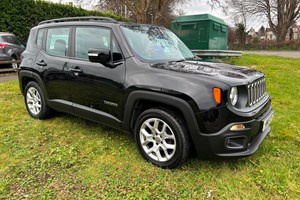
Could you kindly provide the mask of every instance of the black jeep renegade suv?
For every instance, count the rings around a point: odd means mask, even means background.
[[[273,113],[270,98],[266,91],[266,79],[263,73],[247,68],[217,63],[200,62],[191,52],[172,32],[162,27],[118,22],[110,18],[94,17],[81,17],[50,20],[42,22],[31,30],[26,50],[23,54],[23,59],[18,72],[20,88],[25,98],[25,104],[30,115],[35,118],[42,119],[49,117],[53,110],[64,112],[107,125],[124,131],[133,133],[139,150],[143,157],[155,165],[165,168],[173,168],[184,162],[192,149],[196,149],[197,154],[203,157],[243,157],[253,154],[258,148],[270,130],[269,126]]]

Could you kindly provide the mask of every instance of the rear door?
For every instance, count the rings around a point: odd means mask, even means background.
[[[112,125],[113,124],[121,119],[121,115],[123,91],[123,85],[125,74],[125,68],[122,54],[119,47],[114,38],[114,35],[111,29],[97,26],[77,26],[74,31],[73,36],[74,49],[73,54],[74,59],[70,59],[70,70],[75,69],[80,70],[80,73],[75,70],[72,76],[72,98],[74,103],[73,107],[74,113],[93,120]],[[110,68],[99,63],[93,63],[88,60],[88,51],[92,48],[99,48],[110,49],[114,58],[114,67]]]
[[[70,80],[69,77],[70,73],[68,68],[70,51],[69,50],[69,43],[71,31],[71,27],[52,27],[47,29],[40,29],[38,32],[37,41],[37,45],[41,45],[42,47],[36,59],[35,63],[35,67],[40,73],[44,80],[43,80],[49,101],[49,105],[54,107],[59,110],[67,112],[72,112],[72,103],[70,90],[71,90]]]

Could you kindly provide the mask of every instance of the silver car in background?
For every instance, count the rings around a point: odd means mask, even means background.
[[[20,62],[21,54],[25,49],[25,44],[17,37],[13,34],[10,33],[0,32],[0,67],[7,67],[18,68]]]

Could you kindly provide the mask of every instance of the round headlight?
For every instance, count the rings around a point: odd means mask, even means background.
[[[232,105],[235,106],[238,100],[238,88],[236,87],[232,87],[230,91],[230,100]]]

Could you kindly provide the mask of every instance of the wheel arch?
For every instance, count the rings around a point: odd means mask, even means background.
[[[16,54],[14,53],[10,56],[13,57],[17,60],[18,59]]]
[[[20,89],[22,94],[24,95],[26,85],[30,82],[33,81],[37,83],[40,87],[44,95],[46,102],[48,99],[48,97],[47,92],[44,86],[44,84],[42,80],[39,75],[34,72],[30,71],[20,70],[18,73]]]
[[[127,99],[124,112],[123,129],[129,132],[132,132],[134,127],[134,123],[139,114],[145,110],[151,108],[156,107],[160,107],[169,108],[176,112],[180,114],[187,126],[190,136],[194,139],[194,135],[199,133],[199,129],[195,115],[191,105],[186,101],[177,97],[165,94],[147,91],[134,91],[130,93]],[[139,110],[139,106],[144,103],[144,109]]]

